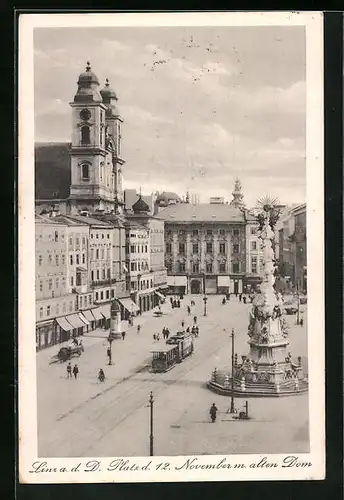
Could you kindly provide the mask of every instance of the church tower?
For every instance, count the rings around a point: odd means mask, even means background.
[[[118,144],[121,138],[117,135],[113,136],[109,129],[108,116],[112,97],[107,100],[107,95],[104,100],[97,76],[91,70],[91,66],[87,62],[86,71],[80,74],[78,81],[78,89],[74,99],[70,104],[72,108],[72,142],[70,151],[71,159],[71,179],[70,196],[72,213],[79,213],[80,210],[114,212],[119,204],[123,203],[122,180],[118,172],[118,164],[125,162],[120,159],[116,160],[118,154]]]
[[[238,178],[235,180],[235,184],[234,189],[232,193],[233,198],[231,202],[230,201],[230,205],[235,207],[236,208],[242,209],[246,206],[243,200],[244,196],[242,190],[242,186],[240,181]]]

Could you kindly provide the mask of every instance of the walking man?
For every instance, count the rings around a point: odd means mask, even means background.
[[[184,328],[185,323],[183,319],[181,323],[182,328]]]
[[[197,316],[194,316],[193,320],[195,325],[197,324]]]
[[[139,334],[141,329],[141,325],[139,323],[137,326],[137,334]]]
[[[77,365],[78,364],[75,364],[73,370],[74,378],[77,379],[79,371],[79,369]]]
[[[126,332],[124,331],[122,332],[122,336],[123,342],[125,340],[125,336]]]
[[[187,312],[189,316],[191,314],[191,310],[190,306],[187,306]]]
[[[72,378],[72,369],[70,361],[67,366],[67,378]]]
[[[112,365],[112,352],[110,346],[107,350],[107,355],[109,360],[108,364],[111,365]]]

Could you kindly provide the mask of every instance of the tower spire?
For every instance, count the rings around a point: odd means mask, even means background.
[[[230,201],[230,205],[235,207],[236,208],[244,208],[245,204],[243,200],[244,196],[242,190],[242,186],[239,178],[237,177],[235,180],[234,189],[232,193],[233,198],[231,202]]]

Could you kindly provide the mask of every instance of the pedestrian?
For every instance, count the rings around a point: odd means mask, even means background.
[[[187,333],[190,333],[190,327],[187,327],[186,330]]]
[[[237,299],[238,295],[238,292],[235,292],[235,296]]]
[[[197,316],[194,316],[193,320],[195,325],[197,324]]]
[[[214,402],[211,407],[209,412],[211,417],[212,422],[213,424],[216,420],[216,415],[218,410]]]
[[[165,333],[166,331],[166,338],[167,340],[170,334],[170,332],[168,328],[167,327]]]
[[[171,296],[170,299],[171,306],[173,309],[173,299]]]
[[[67,366],[67,378],[72,378],[72,369],[70,361]]]
[[[104,369],[100,369],[98,373],[98,378],[100,382],[104,382],[105,380],[105,374],[103,370]]]
[[[239,302],[243,301],[242,300],[242,295],[240,292],[239,297]]]
[[[301,328],[303,325],[303,321],[304,321],[302,317],[300,319],[300,324]]]
[[[76,380],[77,379],[79,371],[79,369],[77,365],[78,364],[75,364],[73,369],[73,373]]]
[[[126,332],[124,330],[121,335],[122,335],[123,342],[125,340],[125,336]]]
[[[107,355],[109,359],[109,360],[108,364],[111,365],[112,363],[112,352],[110,346],[107,350]]]
[[[246,296],[243,296],[243,303],[246,304],[246,300],[247,302]]]
[[[190,306],[187,306],[187,312],[189,316],[191,314],[191,310]]]
[[[191,302],[191,306],[195,306],[195,303],[193,299]]]
[[[178,298],[177,303],[177,307],[180,308],[180,301]]]
[[[141,325],[139,323],[137,326],[137,334],[139,334],[141,329]]]
[[[156,342],[156,337],[157,337],[155,333],[153,335],[153,341]]]
[[[160,334],[157,334],[156,338],[159,343],[160,338]]]
[[[197,325],[195,328],[195,334],[197,338],[199,335],[199,328]]]
[[[182,328],[184,328],[185,323],[183,319],[181,323]]]

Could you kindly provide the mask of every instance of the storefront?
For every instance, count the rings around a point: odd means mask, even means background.
[[[127,298],[123,298],[117,299],[120,305],[121,311],[121,318],[127,320],[131,317],[137,315],[137,314],[140,310],[136,303],[130,298],[126,297]]]
[[[74,314],[66,316],[66,320],[70,323],[73,329],[72,330],[72,338],[77,337],[81,335],[83,335],[85,327],[86,326],[78,314]]]
[[[100,307],[96,307],[96,308],[90,310],[94,318],[94,327],[93,329],[101,328],[104,324],[104,317],[101,312]]]
[[[91,310],[84,310],[79,314],[82,314],[83,318],[87,320],[88,321],[87,332],[95,329],[95,319],[93,315],[92,314]]]
[[[105,329],[109,329],[110,327],[110,322],[111,314],[110,307],[110,303],[102,305],[99,308],[100,312],[103,316],[104,320],[103,322],[103,326]]]
[[[54,320],[44,321],[36,324],[36,349],[37,351],[50,346],[54,345],[59,342],[59,333],[56,329]]]
[[[217,279],[217,293],[220,294],[226,295],[226,294],[230,293],[230,276],[218,276]]]
[[[252,273],[248,273],[245,275],[244,282],[244,292],[247,293],[253,292],[257,290],[257,286],[262,282],[262,280],[259,274]]]
[[[56,318],[57,327],[57,331],[58,329],[60,333],[60,342],[64,342],[70,339],[73,330],[73,326],[69,323],[65,317],[58,317],[60,318]]]
[[[216,294],[217,292],[217,281],[216,277],[207,277],[206,275],[205,280],[205,293],[208,294]]]
[[[168,276],[167,279],[167,283],[169,287],[169,293],[173,295],[185,295],[187,292],[187,277],[185,276]]]

